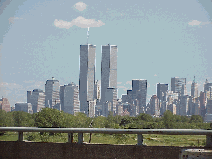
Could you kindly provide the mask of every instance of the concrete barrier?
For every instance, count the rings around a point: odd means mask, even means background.
[[[156,159],[165,158],[178,159],[181,151],[183,148],[192,149],[197,149],[197,147],[186,147],[162,146],[150,146],[128,145],[118,145],[96,144],[88,144],[66,143],[54,143],[34,142],[12,141],[0,141],[0,159],[9,158],[31,158],[29,159],[38,158],[40,159],[45,158],[57,159],[64,158],[62,159],[69,158],[78,158],[82,159],[84,158],[88,159],[95,158],[118,158],[116,159],[122,158],[126,159],[139,158],[144,159],[151,158]]]

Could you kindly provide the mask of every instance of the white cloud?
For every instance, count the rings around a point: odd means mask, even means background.
[[[69,29],[69,28],[73,26],[71,23],[72,22],[62,21],[64,20],[59,20],[55,19],[54,24],[56,27]]]
[[[59,20],[55,19],[54,24],[56,27],[69,29],[71,27],[75,25],[82,28],[95,27],[99,27],[103,25],[105,25],[105,23],[104,23],[100,20],[96,21],[95,19],[87,19],[81,16],[77,17],[77,18],[72,20],[71,22],[63,21],[64,20]]]
[[[117,82],[117,84],[121,84],[123,82]]]
[[[200,25],[201,23],[201,22],[196,20],[192,20],[192,21],[187,24],[194,26],[192,25]]]
[[[132,82],[133,81],[127,81],[126,84],[130,84],[131,86]]]
[[[74,5],[74,6],[77,10],[81,11],[85,10],[87,5],[86,4],[82,2],[79,2]]]
[[[7,20],[9,20],[9,23],[13,23],[14,25],[14,20],[20,19],[24,19],[23,18],[15,17],[11,17]]]
[[[193,20],[188,23],[188,24],[193,26],[196,25],[201,25],[212,24],[212,22],[206,21],[208,22],[202,22],[197,20]]]
[[[18,84],[14,83],[12,83],[2,82],[1,84],[0,82],[0,86],[6,87],[9,91],[10,90],[22,88],[22,86]]]

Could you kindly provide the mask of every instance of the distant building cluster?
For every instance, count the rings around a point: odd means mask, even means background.
[[[200,115],[204,118],[206,122],[212,122],[212,83],[210,83],[206,80],[204,87],[204,92],[201,91],[199,96],[198,93],[198,85],[195,81],[195,77],[191,85],[191,90],[190,97],[187,93],[186,82],[186,78],[173,77],[171,80],[171,90],[168,90],[168,84],[164,84],[160,83],[157,84],[157,95],[153,95],[150,99],[149,103],[146,104],[144,99],[144,104],[141,104],[142,100],[141,101],[142,97],[146,99],[146,94],[147,88],[145,82],[147,80],[143,80],[143,83],[141,82],[142,80],[132,80],[132,90],[128,90],[126,95],[122,95],[122,101],[119,105],[120,109],[124,109],[119,113],[128,114],[131,116],[135,116],[141,113],[146,113],[151,115],[157,117],[161,116],[166,110],[170,110],[173,114],[185,116]],[[133,93],[135,83],[133,84],[135,81],[139,83],[140,81],[140,86],[137,85],[136,88],[141,91],[140,95],[139,97],[138,93]],[[143,90],[140,89],[142,85]]]
[[[143,112],[159,118],[165,111],[170,110],[173,114],[185,116],[200,115],[204,118],[206,122],[212,122],[212,84],[206,79],[204,86],[204,91],[198,92],[198,85],[195,81],[195,76],[191,86],[190,97],[187,93],[186,78],[175,77],[171,78],[171,90],[169,90],[169,84],[157,83],[157,87],[156,94],[152,95],[148,103],[147,101],[147,79],[132,79],[132,90],[127,90],[126,94],[124,94],[120,100],[117,96],[118,92],[117,87],[117,55],[118,49],[116,45],[102,45],[101,48],[102,55],[101,64],[101,81],[95,79],[96,65],[96,45],[88,44],[85,45],[80,45],[80,62],[79,85],[77,85],[73,82],[63,86],[60,86],[59,81],[52,78],[51,80],[47,80],[45,86],[45,92],[39,89],[35,89],[31,91],[27,91],[27,103],[16,103],[14,108],[10,108],[9,101],[5,98],[0,99],[0,109],[7,111],[24,111],[30,113],[35,113],[41,111],[41,109],[46,107],[59,110],[71,114],[79,112],[85,113],[88,117],[103,116],[107,117],[109,114],[118,115],[123,115],[136,116]]]

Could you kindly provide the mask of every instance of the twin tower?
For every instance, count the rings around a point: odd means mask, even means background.
[[[96,96],[95,93],[95,78],[96,56],[96,45],[88,44],[86,45],[80,45],[80,65],[79,86],[79,93],[80,107],[80,111],[83,112],[88,115],[91,116],[95,115]],[[115,111],[115,107],[114,109],[115,104],[113,101],[112,106],[113,107],[107,105],[108,102],[113,100],[117,100],[117,47],[116,45],[112,45],[108,44],[109,45],[101,46],[102,57],[101,66],[101,98],[99,102],[102,106],[102,111],[101,115],[106,116],[108,115],[108,111]]]

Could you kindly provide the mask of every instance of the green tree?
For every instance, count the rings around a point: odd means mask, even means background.
[[[153,122],[153,119],[151,115],[143,113],[139,114],[136,118],[138,120],[142,120],[148,122]]]
[[[93,127],[98,128],[104,128],[107,121],[106,117],[100,116],[96,117],[93,119]]]
[[[75,118],[77,118],[73,115],[68,113],[64,113],[63,111],[62,115],[63,113],[64,119],[63,127],[70,128],[74,127],[75,123]]]
[[[61,127],[65,127],[65,119],[64,112],[62,112],[56,109],[46,108],[45,108],[40,111],[41,112],[36,113],[35,118],[35,126],[38,127],[56,127],[54,128]]]
[[[12,111],[14,112],[10,112],[12,113],[12,117],[14,122],[14,126],[17,127],[30,127],[34,126],[34,121],[32,117],[32,116],[33,115],[23,111]]]
[[[172,112],[169,110],[168,110],[164,112],[163,117],[163,121],[165,128],[169,129],[172,128],[173,128],[173,124],[174,120]]]
[[[113,113],[111,112],[110,111],[108,117],[106,117],[106,119],[105,126],[103,127],[108,128],[117,128],[115,129],[119,128],[119,123],[117,123],[117,117],[113,116]]]
[[[190,117],[184,116],[179,116],[181,117],[181,121],[187,123],[188,123],[190,119],[188,118]]]
[[[7,119],[7,115],[6,111],[2,110],[0,110],[0,127],[4,127],[8,126]]]
[[[73,125],[75,126],[73,127],[84,128],[88,128],[92,120],[92,118],[87,117],[87,115],[83,113],[79,112],[80,113],[77,113],[75,117],[75,121]]]
[[[199,115],[192,115],[190,119],[189,123],[203,123],[203,118]]]

